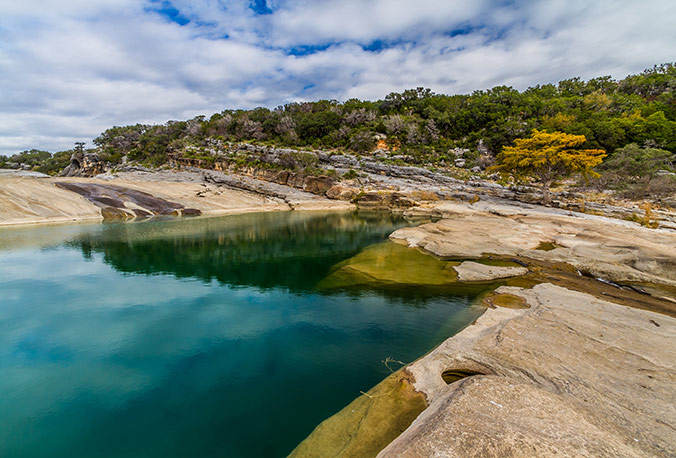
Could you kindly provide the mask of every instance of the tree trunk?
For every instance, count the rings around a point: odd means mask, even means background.
[[[546,206],[550,206],[551,204],[551,194],[550,192],[551,180],[547,179],[548,180],[543,180],[542,186],[543,194],[543,205]]]

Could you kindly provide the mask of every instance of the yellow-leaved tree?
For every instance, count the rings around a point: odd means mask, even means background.
[[[527,177],[533,177],[540,180],[543,192],[543,205],[550,205],[551,201],[550,187],[554,181],[569,176],[574,173],[580,173],[586,176],[599,176],[592,168],[601,163],[606,154],[604,150],[598,149],[580,149],[579,147],[586,142],[585,136],[568,134],[561,132],[548,132],[534,129],[530,137],[515,140],[515,146],[505,146],[497,157],[498,163],[493,169],[510,174],[518,178]]]

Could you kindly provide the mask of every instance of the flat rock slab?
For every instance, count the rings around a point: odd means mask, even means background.
[[[676,318],[618,305],[587,294],[548,284],[540,284],[531,289],[500,287],[497,292],[517,295],[528,301],[529,309],[490,308],[472,325],[405,369],[415,378],[414,387],[426,395],[430,405],[405,432],[380,453],[378,457],[514,457],[549,456],[676,457],[676,345]],[[447,385],[441,376],[446,370],[476,374]]]
[[[442,214],[442,220],[417,227],[408,227],[397,230],[389,237],[393,240],[422,249],[442,258],[478,259],[490,254],[505,256],[519,256],[549,262],[564,262],[573,266],[582,273],[620,283],[654,283],[676,286],[676,233],[666,230],[646,228],[634,223],[591,215],[573,214],[568,215],[545,208],[530,208],[502,205],[476,204],[477,208],[461,203],[443,202],[431,209]],[[547,252],[539,248],[543,242],[551,244],[556,248]]]
[[[458,274],[458,281],[488,281],[516,276],[524,275],[528,273],[528,269],[524,267],[506,267],[492,266],[470,261],[466,261],[461,264],[453,267]]]

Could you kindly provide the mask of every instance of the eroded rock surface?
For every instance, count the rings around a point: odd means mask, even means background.
[[[100,174],[93,178],[35,178],[27,176],[18,176],[14,173],[0,173],[0,226],[7,225],[95,220],[100,220],[102,205],[107,207],[106,213],[110,216],[125,218],[137,216],[135,210],[144,211],[144,204],[135,203],[128,197],[123,198],[125,208],[98,203],[85,199],[79,194],[58,186],[58,183],[92,184],[125,188],[130,192],[139,192],[178,205],[183,209],[168,209],[186,215],[204,214],[217,215],[239,213],[298,209],[309,210],[347,210],[355,207],[350,203],[328,199],[297,189],[244,176],[230,175],[214,171],[153,171],[135,170],[126,172]],[[167,203],[159,205],[167,210]]]
[[[527,309],[491,308],[472,325],[405,369],[415,378],[414,388],[426,395],[430,405],[403,434],[380,453],[378,457],[557,456],[615,456],[620,457],[675,456],[676,449],[676,349],[676,318],[622,306],[550,284],[540,284],[530,290],[504,286],[497,291],[522,296],[531,307]],[[440,374],[450,369],[477,374],[447,385]]]

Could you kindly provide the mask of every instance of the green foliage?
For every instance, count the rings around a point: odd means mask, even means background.
[[[315,112],[309,113],[302,117],[298,123],[297,132],[300,137],[308,140],[307,143],[311,143],[312,141],[321,139],[340,126],[341,118],[338,113],[331,111],[319,111]]]
[[[35,166],[51,158],[51,154],[49,152],[35,149],[30,150],[21,152],[10,157],[8,162],[13,162],[17,163],[26,164],[30,166]]]
[[[343,179],[353,179],[358,177],[358,173],[353,169],[351,168],[347,171],[349,172],[344,173],[342,176]]]
[[[466,95],[441,95],[422,87],[389,94],[381,101],[348,100],[342,103],[332,100],[292,103],[274,109],[226,110],[207,119],[201,117],[182,123],[168,123],[163,126],[148,126],[140,125],[112,128],[102,134],[94,143],[137,159],[161,161],[161,156],[177,149],[176,138],[188,138],[190,143],[199,144],[209,138],[220,138],[226,141],[262,141],[295,147],[338,148],[367,153],[376,144],[370,136],[376,132],[386,134],[388,142],[397,145],[422,162],[432,162],[443,155],[449,147],[460,146],[475,150],[480,139],[494,155],[516,140],[526,136],[534,129],[556,131],[585,136],[589,147],[606,150],[610,154],[630,143],[643,144],[650,141],[656,146],[676,153],[676,100],[674,96],[676,85],[676,71],[673,64],[664,64],[617,82],[606,75],[586,81],[573,77],[559,83],[532,87],[522,92],[507,86],[500,86]]]
[[[43,173],[51,175],[57,175],[64,168],[69,165],[71,156],[73,152],[72,150],[68,150],[55,153],[47,159],[35,167],[34,170]]]
[[[386,134],[388,145],[400,148],[398,153],[411,157],[416,163],[429,164],[448,159],[447,150],[457,147],[468,148],[472,155],[494,156],[520,138],[527,137],[533,129],[585,136],[588,149],[604,149],[611,157],[631,143],[676,153],[676,66],[668,62],[619,81],[603,76],[586,81],[572,77],[555,84],[536,85],[521,92],[505,85],[468,94],[442,95],[421,87],[387,95],[383,100],[369,101],[350,99],[342,103],[332,100],[291,103],[271,109],[261,107],[250,110],[225,110],[210,117],[199,116],[187,121],[170,121],[162,125],[144,125],[116,126],[107,130],[94,140],[102,159],[117,164],[124,157],[151,165],[162,165],[171,154],[183,151],[186,146],[211,148],[212,142],[255,142],[278,146],[348,150],[366,154],[375,147],[375,133]],[[41,156],[36,164],[48,160]],[[479,141],[484,147],[478,151]]]
[[[602,170],[618,174],[639,177],[653,176],[659,169],[672,170],[676,161],[676,155],[669,151],[656,148],[646,147],[639,147],[637,144],[633,143],[617,150],[601,167]]]
[[[666,150],[647,146],[641,147],[632,143],[616,151],[600,168],[603,174],[594,184],[599,188],[609,188],[619,191],[623,197],[635,200],[639,199],[658,198],[676,195],[676,176],[670,175],[657,175],[659,170],[673,173],[676,162],[676,155]]]

